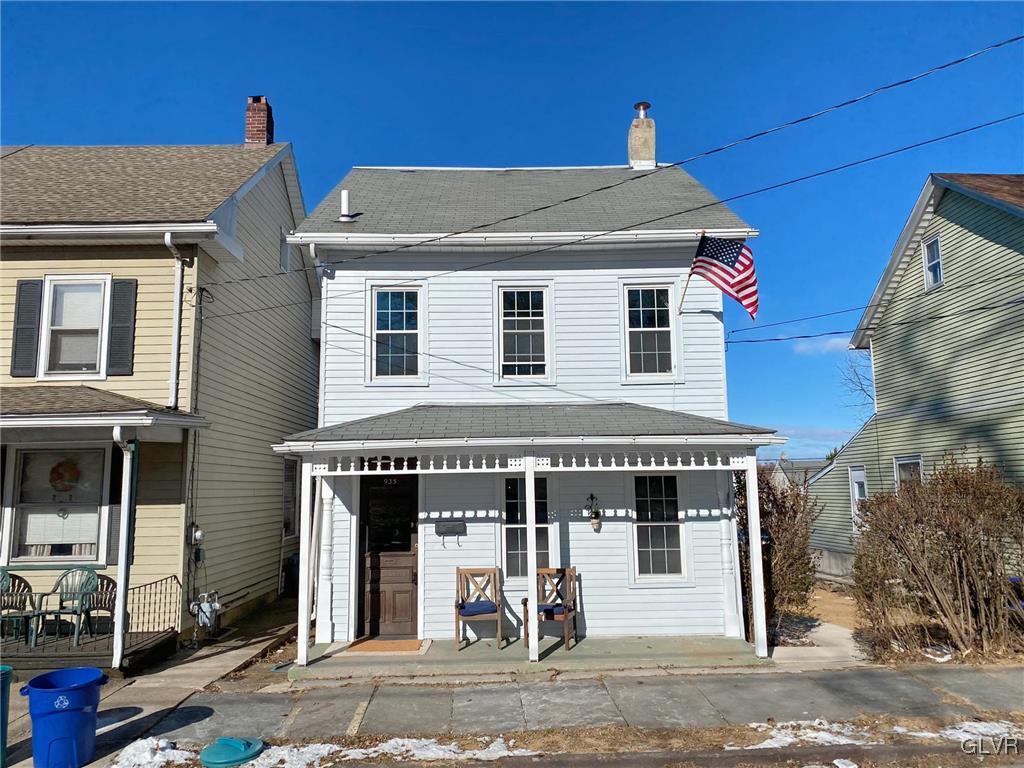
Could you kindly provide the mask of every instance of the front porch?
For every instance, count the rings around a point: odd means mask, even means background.
[[[538,643],[539,663],[531,663],[522,639],[516,639],[497,650],[493,639],[476,640],[459,650],[448,640],[424,641],[425,649],[418,652],[374,653],[349,651],[350,643],[341,643],[315,647],[311,655],[318,658],[305,667],[297,666],[288,671],[290,680],[331,680],[393,678],[425,678],[416,682],[442,681],[518,679],[522,676],[553,673],[572,677],[574,673],[591,677],[607,672],[634,671],[638,674],[656,675],[715,668],[772,668],[772,662],[753,655],[749,644],[742,639],[713,636],[663,637],[586,637],[566,652],[560,637],[543,636]]]

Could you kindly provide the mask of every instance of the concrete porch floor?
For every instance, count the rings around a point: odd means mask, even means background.
[[[615,637],[581,638],[579,644],[565,651],[561,637],[542,637],[540,644],[540,662],[530,663],[526,658],[526,650],[520,638],[497,650],[493,639],[476,640],[456,651],[453,639],[433,640],[425,653],[412,655],[405,653],[345,653],[346,644],[315,647],[322,656],[305,667],[292,667],[288,674],[290,680],[437,677],[449,682],[451,678],[474,676],[505,678],[542,673],[585,672],[591,674],[603,671],[632,670],[658,670],[726,667],[770,667],[773,662],[755,658],[752,646],[742,640],[712,636],[674,637]]]

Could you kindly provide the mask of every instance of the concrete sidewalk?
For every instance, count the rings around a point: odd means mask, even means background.
[[[711,727],[755,722],[824,719],[844,722],[866,714],[900,717],[972,718],[984,713],[1024,713],[1024,667],[927,667],[898,669],[870,667],[824,672],[782,672],[622,676],[588,679],[440,686],[304,681],[291,684],[287,691],[248,694],[196,692],[179,710],[170,714],[148,733],[184,743],[203,743],[219,735],[241,733],[285,740],[330,740],[353,735],[494,735],[520,730],[598,726],[630,726],[638,728]]]

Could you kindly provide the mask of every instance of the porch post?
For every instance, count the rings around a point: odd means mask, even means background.
[[[298,618],[297,637],[297,665],[304,666],[308,664],[309,656],[309,635],[311,627],[311,599],[312,595],[310,566],[312,553],[311,549],[312,523],[312,466],[308,457],[304,457],[301,468],[300,519],[299,541],[300,551]]]
[[[333,543],[333,481],[329,478],[320,478],[319,483],[320,515],[319,558],[318,579],[316,591],[316,627],[315,640],[317,644],[333,642],[332,601]]]
[[[122,663],[124,654],[126,634],[128,630],[127,595],[130,574],[129,549],[132,515],[134,507],[133,466],[138,448],[138,440],[128,440],[121,427],[114,427],[113,438],[122,451],[121,506],[119,518],[117,575],[115,596],[113,649],[111,662],[113,670],[119,669]]]
[[[524,456],[526,512],[528,599],[527,614],[524,618],[528,632],[528,657],[531,662],[539,661],[538,612],[538,599],[537,577],[538,559],[536,533],[536,509],[535,484],[536,456]]]
[[[768,655],[763,567],[761,539],[761,530],[758,495],[758,486],[756,454],[752,448],[748,453],[745,472],[748,532],[751,578],[752,619],[755,642],[755,653],[757,657],[765,659]]]

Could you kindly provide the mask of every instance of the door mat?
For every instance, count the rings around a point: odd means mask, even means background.
[[[429,642],[425,640],[410,639],[363,638],[354,642],[343,652],[348,653],[389,654],[399,654],[418,655],[426,652]]]

